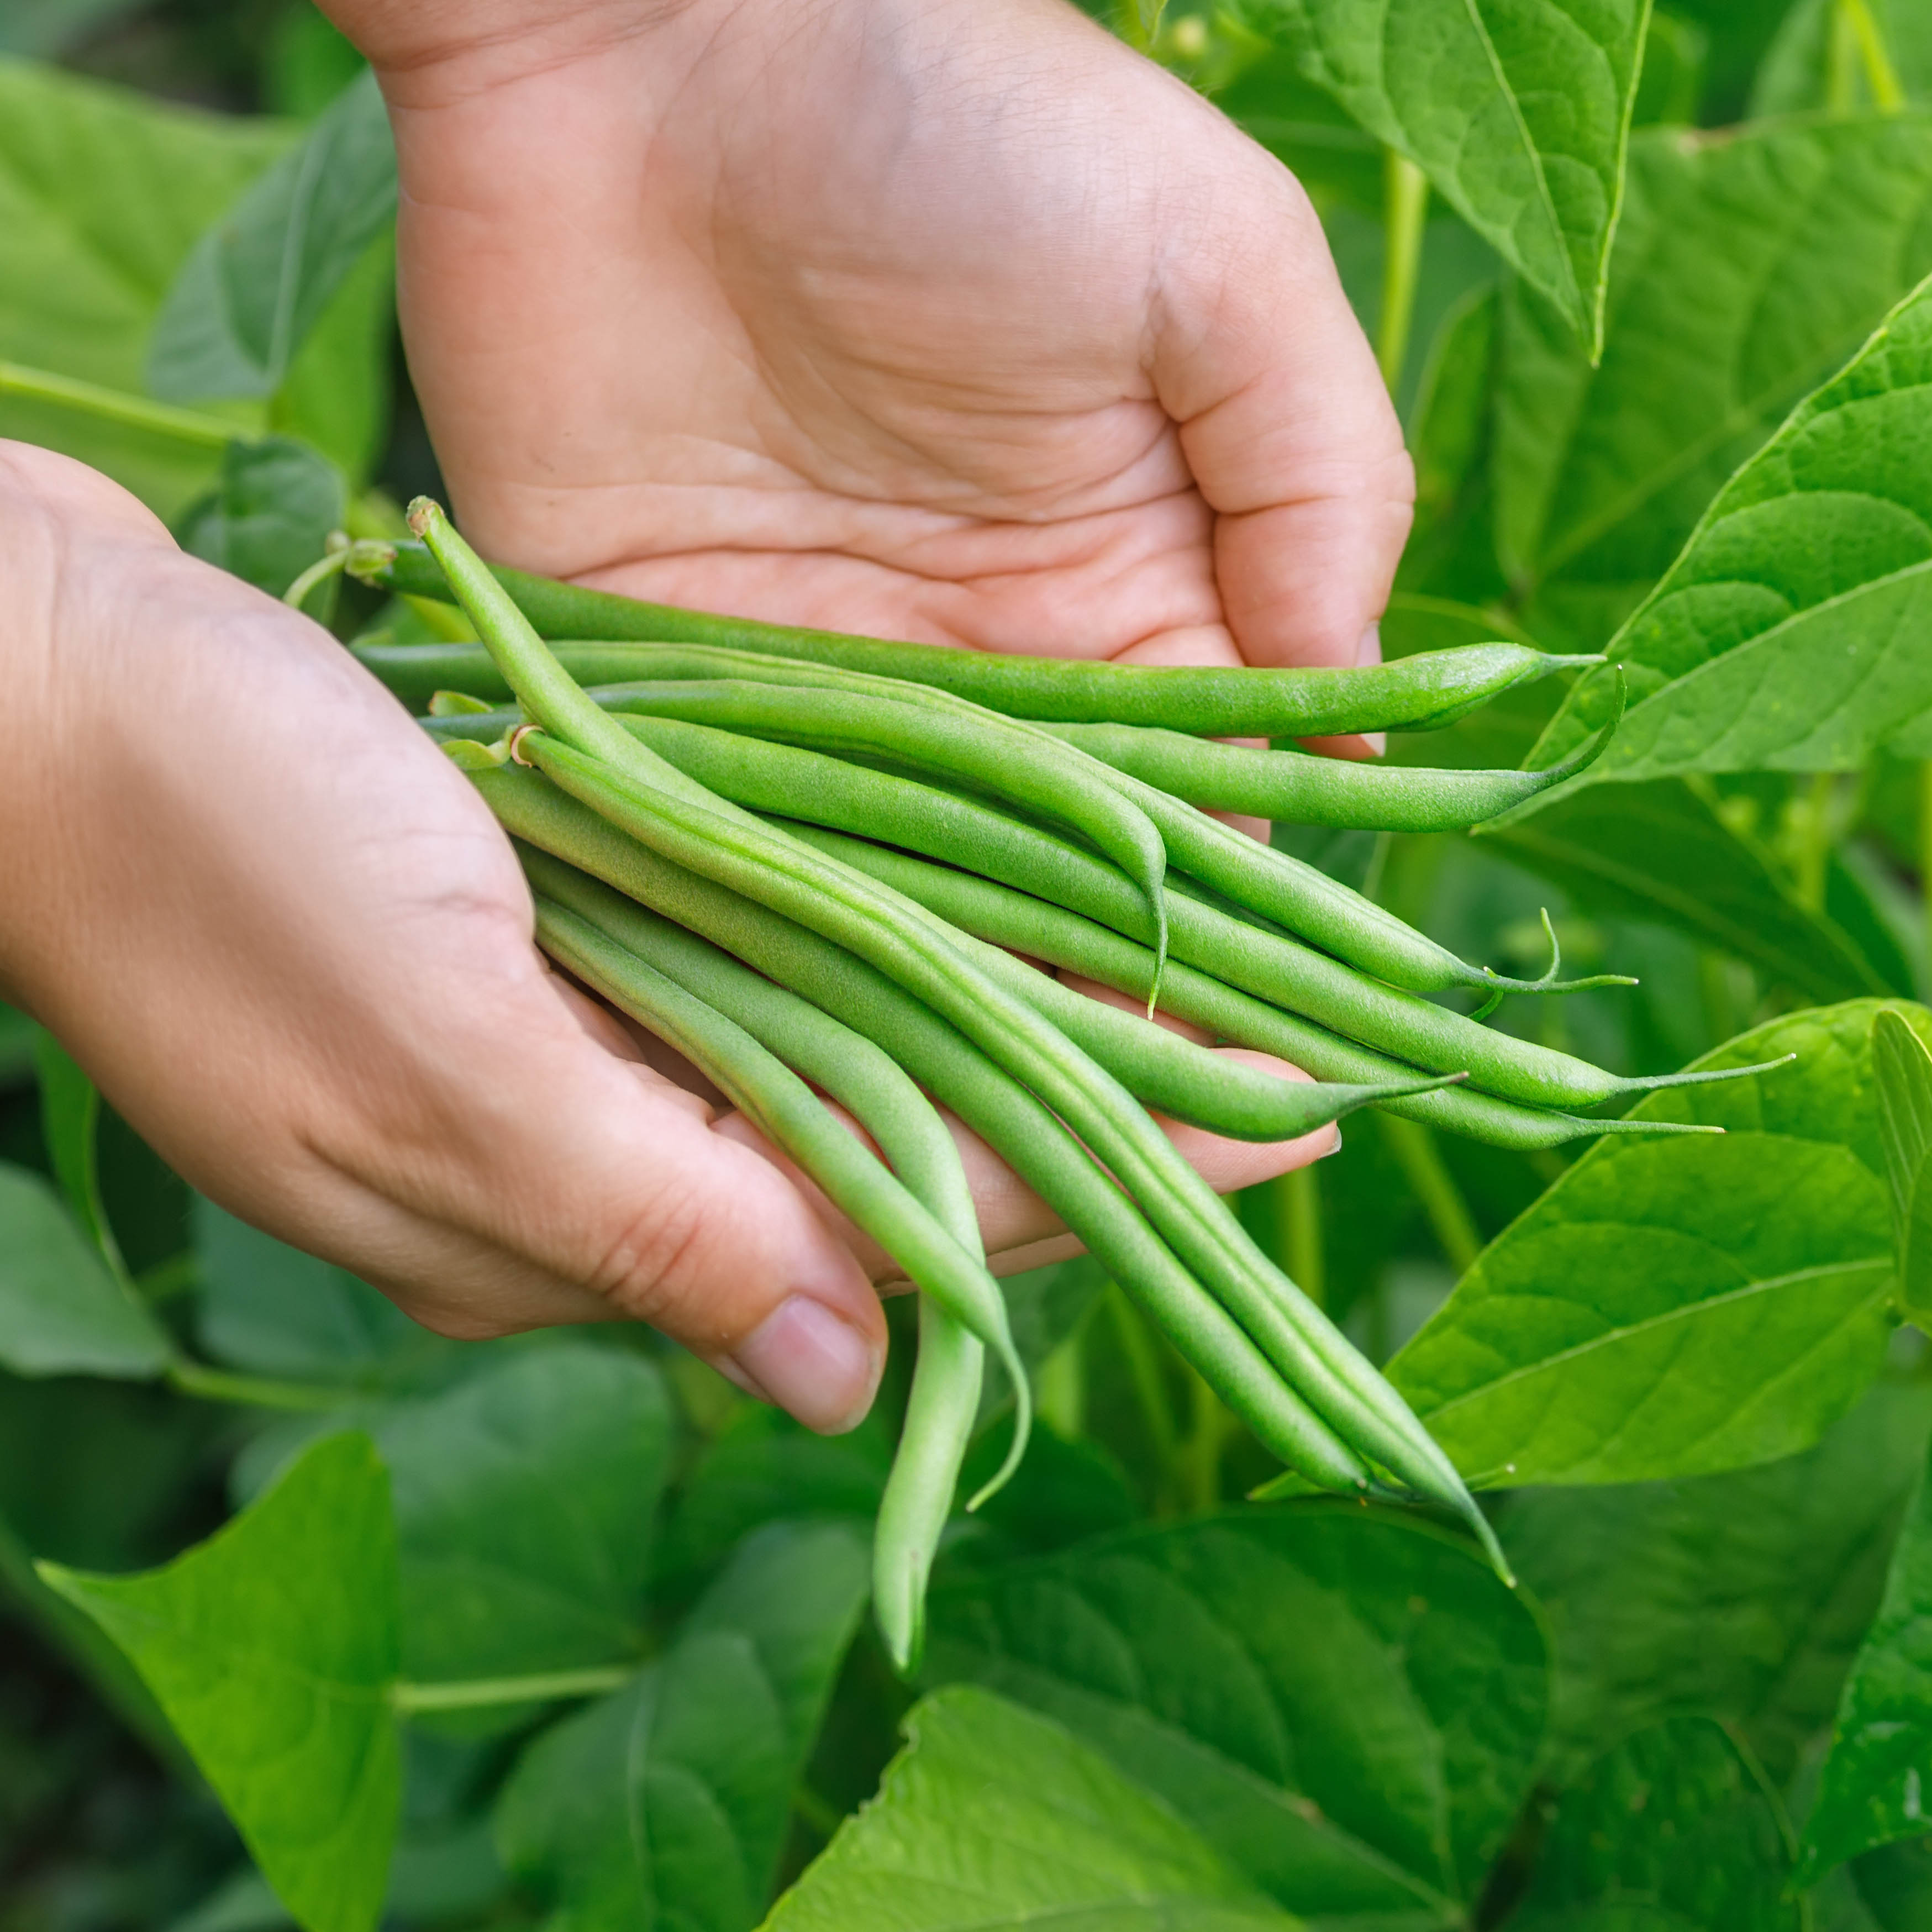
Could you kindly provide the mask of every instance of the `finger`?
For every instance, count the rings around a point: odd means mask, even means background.
[[[1355,665],[1379,655],[1374,627],[1384,607],[1412,516],[1413,476],[1394,412],[1366,340],[1343,292],[1317,217],[1298,183],[1260,148],[1251,147],[1200,218],[1200,230],[1166,284],[1152,372],[1160,400],[1180,425],[1182,447],[1204,496],[1216,513],[1216,565],[1226,620],[1245,659],[1257,664]]]

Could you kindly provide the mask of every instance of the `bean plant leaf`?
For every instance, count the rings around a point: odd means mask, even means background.
[[[187,511],[176,532],[183,548],[278,597],[301,572],[323,555],[329,534],[341,527],[347,508],[346,488],[340,472],[321,454],[294,439],[275,436],[232,443],[224,452],[217,488]]]
[[[389,1405],[367,1420],[392,1473],[400,1546],[404,1665],[416,1678],[482,1677],[608,1663],[638,1652],[656,1502],[668,1468],[670,1412],[660,1374],[644,1357],[581,1342],[564,1342],[511,1358],[440,1396]]]
[[[1804,1837],[1800,1880],[1808,1885],[1844,1860],[1879,1846],[1924,1834],[1932,1826],[1926,1803],[1932,1789],[1932,1489],[1923,1468],[1893,1555],[1882,1602],[1845,1687],[1832,1742]]]
[[[1810,1922],[1801,1902],[1787,1892],[1790,1863],[1785,1822],[1762,1774],[1718,1725],[1706,1718],[1676,1718],[1626,1740],[1603,1756],[1577,1786],[1563,1795],[1549,1824],[1524,1902],[1509,1922],[1514,1932],[1802,1932]]]
[[[1718,492],[1800,400],[1851,356],[1894,305],[1932,269],[1932,117],[1916,114],[1748,129],[1717,137],[1657,129],[1632,140],[1628,198],[1612,266],[1604,356],[1593,370],[1564,325],[1519,285],[1502,304],[1500,383],[1490,457],[1498,548],[1531,629],[1550,649],[1598,649],[1664,574]],[[1648,691],[1634,688],[1624,736],[1635,729]]]
[[[401,1802],[400,1748],[388,1696],[398,1666],[396,1554],[387,1480],[371,1442],[347,1433],[317,1443],[248,1511],[164,1568],[130,1576],[100,1576],[42,1565],[46,1582],[100,1622],[131,1658],[236,1822],[252,1856],[305,1932],[372,1932],[381,1908]]]
[[[1888,1335],[1893,1267],[1870,1039],[1876,1003],[1863,1000],[1789,1016],[1726,1043],[1697,1064],[1743,1066],[1796,1052],[1798,1063],[1749,1079],[1652,1095],[1632,1111],[1638,1116],[1721,1125],[1723,1137],[1600,1142],[1484,1252],[1447,1301],[1391,1364],[1390,1376],[1460,1468],[1482,1484],[1630,1482],[1713,1472],[1796,1453],[1850,1407],[1877,1373]],[[1912,1024],[1932,1029],[1932,1015],[1913,1007]]]
[[[772,1524],[750,1539],[688,1618],[672,1646],[632,1684],[545,1732],[521,1756],[500,1798],[495,1820],[505,1864],[560,1912],[560,1922],[581,1932],[664,1925],[699,1932],[748,1932],[766,1904],[796,1783],[868,1594],[869,1540],[855,1526]]]
[[[168,1335],[146,1306],[133,1298],[110,1270],[98,1248],[86,1237],[53,1190],[38,1174],[10,1164],[0,1163],[0,1363],[15,1374],[38,1376],[81,1374],[138,1380],[159,1375],[172,1353]]]
[[[224,1364],[260,1376],[340,1382],[378,1382],[406,1376],[448,1356],[455,1347],[419,1328],[381,1294],[340,1269],[284,1244],[197,1198],[192,1219],[200,1293],[195,1316],[200,1347]]]
[[[1609,1742],[1669,1716],[1703,1713],[1732,1726],[1780,1784],[1790,1779],[1802,1750],[1832,1720],[1841,1686],[1880,1601],[1891,1550],[1932,1434],[1932,1389],[1882,1381],[1862,1403],[1804,1454],[1755,1468],[1676,1482],[1521,1492],[1511,1499],[1501,1526],[1514,1567],[1550,1622],[1556,1668],[1550,1775],[1565,1784]]]
[[[1060,1556],[940,1588],[932,1600],[928,1681],[970,1680],[1055,1719],[1184,1817],[1226,1862],[1286,1908],[1330,1924],[1436,1924],[1456,1917],[1476,1893],[1522,1801],[1545,1722],[1547,1690],[1543,1640],[1532,1614],[1460,1542],[1374,1512],[1316,1503],[1267,1508],[1102,1538]]]
[[[257,1495],[317,1434],[350,1425],[374,1439],[390,1474],[400,1550],[404,1671],[421,1682],[488,1678],[617,1663],[640,1654],[656,1506],[668,1470],[670,1409],[661,1374],[646,1358],[578,1340],[508,1345],[512,1352],[484,1352],[456,1384],[428,1396],[361,1401],[333,1414],[295,1418],[258,1436],[234,1464],[230,1484],[238,1501]],[[436,1722],[470,1732],[524,1722],[526,1708],[507,1705]]]
[[[1932,486],[1924,478],[1932,445],[1932,282],[1897,308],[1847,368],[1809,398],[1717,497],[1677,562],[1610,646],[1630,682],[1634,703],[1588,782],[1634,782],[1676,772],[1852,770],[1888,746],[1911,755],[1932,748],[1932,658],[1920,646],[1932,612]],[[1534,754],[1542,763],[1581,734],[1603,694],[1593,684],[1576,693]]]
[[[878,1798],[842,1828],[829,1848],[765,1921],[764,1932],[1010,1932],[1048,1924],[1074,1931],[1290,1932],[1298,1923],[1246,1886],[1188,1825],[1057,1724],[982,1690],[958,1686],[939,1691],[917,1706],[906,1720],[907,1748],[887,1768]]]
[[[196,244],[169,292],[155,325],[148,364],[148,382],[156,395],[186,403],[214,398],[271,397],[286,380],[297,351],[328,302],[392,220],[397,197],[394,153],[386,111],[373,74],[364,74],[342,93],[297,147],[282,157]]]
[[[1892,1204],[1900,1296],[1905,1313],[1922,1324],[1932,1318],[1932,1057],[1921,1036],[1900,1014],[1881,1011],[1874,1024],[1873,1052]]]
[[[91,1078],[52,1035],[43,1033],[37,1042],[35,1069],[40,1098],[42,1138],[56,1178],[72,1212],[91,1240],[107,1256],[114,1256],[113,1238],[106,1220],[100,1192],[97,1136],[101,1099]]]
[[[1283,38],[1307,77],[1334,95],[1370,134],[1417,163],[1454,209],[1562,313],[1593,356],[1601,350],[1606,272],[1619,211],[1630,118],[1650,10],[1648,0],[1533,0],[1514,5],[1490,0],[1247,0],[1246,17]]]

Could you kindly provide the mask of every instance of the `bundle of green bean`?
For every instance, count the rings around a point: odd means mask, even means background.
[[[985,1350],[993,1349],[1014,1383],[1016,1428],[1003,1481],[1024,1446],[1028,1394],[952,1138],[932,1102],[949,1107],[1029,1181],[1265,1445],[1310,1484],[1340,1492],[1405,1494],[1455,1512],[1508,1574],[1491,1531],[1456,1472],[1397,1395],[1268,1258],[1175,1150],[1148,1109],[1238,1138],[1286,1140],[1372,1102],[1498,1144],[1535,1148],[1599,1132],[1697,1131],[1666,1124],[1586,1119],[1567,1110],[1702,1075],[1632,1082],[1499,1033],[1424,996],[1452,988],[1561,992],[1599,981],[1510,980],[1457,958],[1363,897],[1208,817],[1208,808],[1387,829],[1448,829],[1498,814],[1588,761],[1607,734],[1555,772],[1428,772],[1239,749],[1187,734],[1291,736],[1438,724],[1565,661],[1502,644],[1352,672],[1147,670],[883,643],[669,610],[484,567],[430,503],[410,514],[424,548],[358,546],[357,573],[416,596],[454,595],[482,644],[357,647],[464,766],[517,842],[537,898],[538,940],[567,969],[688,1056],[890,1254],[923,1294],[911,1402],[876,1538],[876,1604],[890,1648],[902,1665],[918,1652],[925,1584],[978,1411]],[[1210,1033],[1298,1063],[1321,1084],[1272,1078],[1059,983],[1013,953],[1093,978]],[[846,1107],[878,1145],[874,1157],[828,1111],[814,1087]]]

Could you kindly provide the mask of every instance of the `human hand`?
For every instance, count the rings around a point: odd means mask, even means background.
[[[1306,200],[1286,171],[1204,102],[1058,0],[329,0],[332,12],[375,60],[393,110],[401,167],[401,304],[413,371],[460,518],[481,548],[505,560],[644,596],[745,614],[998,650],[1154,662],[1352,664],[1366,659],[1409,521],[1413,480],[1394,415]]]
[[[722,1114],[646,1066],[611,1018],[544,970],[532,946],[531,904],[514,859],[484,805],[451,764],[320,627],[176,548],[156,519],[106,479],[49,452],[0,442],[0,659],[14,701],[12,746],[0,770],[0,992],[53,1029],[131,1123],[192,1184],[258,1226],[354,1270],[439,1332],[475,1337],[550,1324],[628,1317],[649,1321],[817,1428],[850,1426],[868,1405],[884,1353],[884,1322],[845,1229],[739,1116]],[[990,1246],[1009,1249],[1048,1232],[1051,1217],[982,1147],[968,1143]],[[1224,1186],[1331,1144],[1326,1130],[1285,1150],[1182,1137]]]

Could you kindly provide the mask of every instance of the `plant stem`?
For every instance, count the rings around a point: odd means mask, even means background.
[[[353,1399],[352,1392],[341,1388],[271,1380],[224,1371],[186,1358],[177,1358],[166,1368],[165,1380],[178,1392],[206,1400],[298,1412],[322,1412],[337,1408]]]
[[[1920,774],[1919,869],[1920,888],[1928,938],[1928,971],[1932,974],[1932,760],[1922,764]]]
[[[822,1842],[829,1843],[844,1822],[844,1815],[826,1798],[807,1783],[801,1781],[793,1793],[792,1809],[797,1819]]]
[[[1423,1124],[1381,1113],[1376,1115],[1390,1150],[1423,1207],[1436,1240],[1459,1278],[1468,1271],[1481,1252],[1483,1244],[1467,1204],[1444,1162],[1431,1130]]]
[[[1862,70],[1874,106],[1888,115],[1901,112],[1906,102],[1904,91],[1885,41],[1883,33],[1868,0],[1838,0],[1834,12],[1832,80],[1835,91],[1840,86],[1850,95],[1850,72],[1855,58]],[[1840,64],[1845,70],[1845,79],[1840,82],[1838,71]],[[1846,111],[1852,104],[1849,99],[1839,111]]]
[[[194,1288],[200,1276],[198,1260],[192,1250],[185,1250],[142,1270],[134,1280],[134,1287],[142,1299],[152,1304],[164,1301]]]
[[[1158,1466],[1164,1474],[1176,1466],[1180,1437],[1172,1407],[1162,1378],[1161,1364],[1142,1316],[1117,1283],[1108,1282],[1106,1300],[1138,1401],[1142,1411]]]
[[[637,1676],[639,1664],[622,1664],[504,1678],[434,1683],[399,1682],[391,1686],[390,1700],[395,1710],[405,1714],[501,1706],[532,1702],[556,1702],[604,1694],[622,1687]]]
[[[1276,1184],[1280,1196],[1285,1225],[1280,1258],[1286,1271],[1317,1306],[1327,1306],[1325,1256],[1319,1175],[1313,1167],[1303,1167],[1280,1178]]]
[[[1085,1432],[1086,1372],[1083,1322],[1064,1339],[1042,1364],[1037,1374],[1035,1406],[1036,1414],[1066,1440],[1077,1439]]]
[[[1835,789],[1835,774],[1826,772],[1815,774],[1803,797],[1800,809],[1795,882],[1798,898],[1806,910],[1816,915],[1823,914],[1832,846],[1832,806]]]
[[[1233,1425],[1233,1418],[1204,1378],[1190,1368],[1191,1426],[1184,1453],[1183,1473],[1186,1479],[1186,1505],[1195,1514],[1204,1514],[1216,1508],[1221,1500],[1221,1470],[1222,1452]]]
[[[243,426],[220,417],[180,408],[88,382],[8,362],[0,362],[0,396],[15,396],[50,404],[190,445],[218,451],[248,434]]]
[[[1391,148],[1385,152],[1384,264],[1382,307],[1378,334],[1378,359],[1391,394],[1396,392],[1406,364],[1413,322],[1430,190],[1427,178],[1417,165]]]

